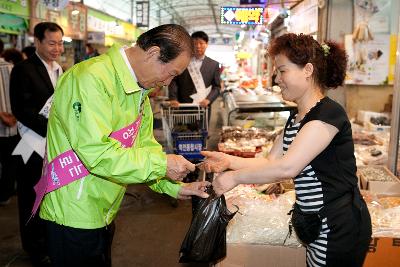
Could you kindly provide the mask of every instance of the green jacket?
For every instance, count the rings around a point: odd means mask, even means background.
[[[180,185],[162,177],[166,175],[166,155],[162,150],[161,146],[153,137],[153,117],[147,93],[143,96],[145,100],[141,126],[133,148],[122,148],[119,142],[109,137],[111,133],[132,123],[138,117],[141,94],[141,90],[129,70],[117,46],[113,45],[106,54],[82,62],[74,66],[59,79],[55,92],[48,123],[47,140],[47,158],[50,163],[58,155],[72,148],[90,173],[88,176],[47,194],[41,204],[40,217],[67,226],[85,229],[93,229],[103,227],[111,222],[115,217],[124,195],[127,184],[138,183],[146,183],[155,191],[177,197]]]

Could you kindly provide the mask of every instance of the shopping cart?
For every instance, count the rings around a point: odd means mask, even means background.
[[[199,162],[203,157],[199,151],[206,150],[207,145],[208,127],[208,109],[200,107],[198,104],[180,104],[178,108],[171,107],[168,102],[162,104],[161,112],[164,135],[167,141],[166,147],[167,153],[173,153],[181,155],[192,162]]]

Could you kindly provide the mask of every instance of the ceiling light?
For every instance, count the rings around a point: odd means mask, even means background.
[[[69,42],[67,43],[72,42],[72,38],[71,37],[63,36],[62,39],[64,42]]]

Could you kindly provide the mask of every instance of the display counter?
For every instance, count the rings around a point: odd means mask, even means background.
[[[232,117],[234,114],[245,113],[259,113],[276,112],[289,111],[296,110],[296,105],[283,102],[279,101],[280,102],[256,101],[237,101],[231,91],[227,91],[223,93],[224,105],[225,103],[224,125],[230,126],[232,122]]]

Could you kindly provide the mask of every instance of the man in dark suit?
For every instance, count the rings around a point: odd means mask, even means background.
[[[194,55],[187,69],[180,75],[174,78],[169,87],[169,98],[171,101],[171,105],[175,107],[179,106],[179,103],[197,103],[203,107],[209,107],[218,96],[221,88],[220,71],[219,63],[209,57],[205,56],[205,52],[208,46],[208,37],[206,33],[202,31],[198,31],[193,33],[191,36],[194,44]]]
[[[18,175],[17,186],[19,213],[20,232],[23,249],[28,253],[34,266],[44,266],[49,263],[46,255],[45,232],[45,224],[37,215],[30,219],[32,209],[35,199],[34,187],[39,180],[41,175],[44,152],[44,139],[46,135],[48,114],[51,104],[51,99],[58,77],[62,74],[62,70],[60,66],[56,61],[64,50],[62,36],[63,38],[63,29],[58,25],[51,22],[43,22],[36,25],[34,29],[34,39],[36,51],[33,55],[19,64],[15,65],[11,73],[10,86],[10,95],[12,112],[18,120],[18,128],[21,140],[12,154],[21,154],[25,164]]]

